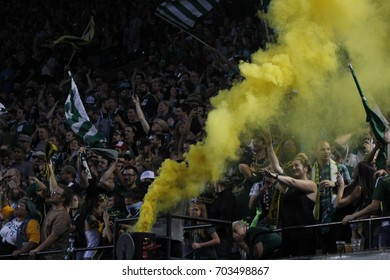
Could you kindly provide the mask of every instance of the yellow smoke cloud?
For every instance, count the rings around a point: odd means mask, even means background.
[[[212,101],[215,108],[209,115],[206,125],[207,137],[203,142],[191,147],[186,163],[178,163],[168,160],[163,163],[159,176],[154,182],[145,198],[140,218],[135,228],[138,231],[150,231],[158,213],[169,210],[181,200],[199,195],[206,181],[216,181],[223,173],[227,160],[235,159],[240,143],[240,135],[249,129],[264,125],[271,118],[278,119],[286,129],[302,137],[307,147],[321,136],[332,137],[357,130],[365,120],[364,110],[352,79],[346,67],[349,62],[353,64],[364,92],[373,97],[383,109],[387,104],[384,95],[389,90],[388,44],[390,4],[383,0],[373,2],[366,0],[272,0],[267,19],[270,24],[276,31],[277,43],[269,45],[266,51],[260,50],[252,55],[252,63],[240,63],[240,70],[245,79],[242,83],[233,86],[230,90],[222,91]],[[296,92],[291,98],[291,90]]]

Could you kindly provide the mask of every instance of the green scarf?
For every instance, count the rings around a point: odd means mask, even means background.
[[[318,161],[316,161],[312,168],[311,177],[313,181],[317,184],[317,191],[315,207],[314,206],[313,214],[316,221],[319,222],[320,220],[320,191],[318,187],[318,186],[320,182],[320,169],[318,163]],[[336,178],[338,170],[337,163],[331,159],[330,160],[330,172],[329,177],[331,181],[336,181]]]

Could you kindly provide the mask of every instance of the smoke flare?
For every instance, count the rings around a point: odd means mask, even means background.
[[[181,200],[199,195],[205,182],[217,180],[223,174],[227,160],[237,158],[236,154],[240,144],[240,135],[249,129],[262,126],[272,118],[278,119],[284,127],[303,138],[305,148],[319,137],[334,137],[341,134],[357,131],[365,121],[364,111],[350,75],[346,69],[347,63],[352,62],[361,79],[363,86],[379,104],[387,105],[388,101],[383,97],[389,86],[389,58],[387,54],[389,47],[389,21],[390,3],[383,0],[373,2],[365,0],[272,0],[267,19],[277,33],[277,43],[269,44],[266,51],[260,50],[253,54],[251,63],[241,63],[239,67],[245,80],[228,90],[222,91],[212,101],[215,109],[209,114],[206,125],[207,137],[203,142],[191,147],[186,159],[188,163],[178,163],[168,160],[163,163],[159,177],[155,180],[145,198],[140,217],[135,229],[138,231],[149,232],[156,218],[158,213],[169,210]]]

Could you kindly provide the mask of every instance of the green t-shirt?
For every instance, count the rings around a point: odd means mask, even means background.
[[[276,257],[281,247],[281,236],[277,233],[270,231],[270,229],[261,227],[251,227],[250,229],[249,227],[246,237],[246,241],[249,247],[251,241],[254,237],[253,246],[258,243],[262,242],[263,248],[263,253],[261,259],[268,259]]]
[[[374,191],[372,198],[374,200],[378,200],[382,202],[382,206],[383,216],[390,216],[390,175],[387,175],[387,176],[380,178]]]

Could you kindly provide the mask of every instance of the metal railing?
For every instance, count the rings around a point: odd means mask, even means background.
[[[40,259],[41,256],[57,254],[65,254],[65,259],[74,260],[76,252],[81,252],[99,250],[113,250],[113,259],[116,259],[116,246],[120,233],[121,225],[136,222],[139,218],[129,218],[125,219],[117,219],[114,223],[114,238],[113,245],[79,248],[74,248],[72,242],[70,242],[69,247],[63,250],[54,250],[37,252],[36,254],[32,256],[28,253],[24,253],[14,258],[17,259],[19,258],[24,259],[27,257],[35,259]],[[162,236],[166,239],[167,252],[166,259],[171,258],[171,249],[170,245],[171,235],[171,225],[172,219],[180,219],[189,221],[204,222],[205,224],[192,225],[182,227],[185,231],[217,226],[226,227],[228,235],[230,238],[229,242],[233,245],[231,222],[222,220],[197,218],[189,216],[179,215],[171,215],[169,214],[161,218],[166,220],[166,236]],[[268,232],[260,232],[256,234],[251,238],[249,246],[250,250],[249,257],[253,257],[253,248],[256,237],[262,234],[279,233],[287,230],[306,229],[320,228],[324,227],[342,225],[342,222],[333,222],[331,223],[318,224],[310,225],[289,227],[276,229]],[[349,221],[348,224],[361,223],[368,223],[368,246],[367,251],[372,250],[373,228],[373,222],[390,220],[390,216],[385,217],[369,218]],[[7,255],[0,255],[0,259],[13,258],[11,254]]]
[[[253,258],[253,250],[255,243],[255,239],[259,236],[264,234],[277,233],[287,231],[302,229],[312,229],[342,225],[342,222],[330,222],[332,223],[327,223],[308,225],[280,228],[267,232],[259,232],[253,235],[250,241],[249,250],[249,256]],[[372,245],[373,235],[373,223],[377,221],[383,221],[390,220],[390,216],[385,216],[387,217],[382,217],[368,218],[353,220],[349,221],[346,225],[358,223],[367,223],[368,225],[367,233],[368,233],[367,240],[368,238],[368,248],[365,250],[369,251],[374,249]]]

